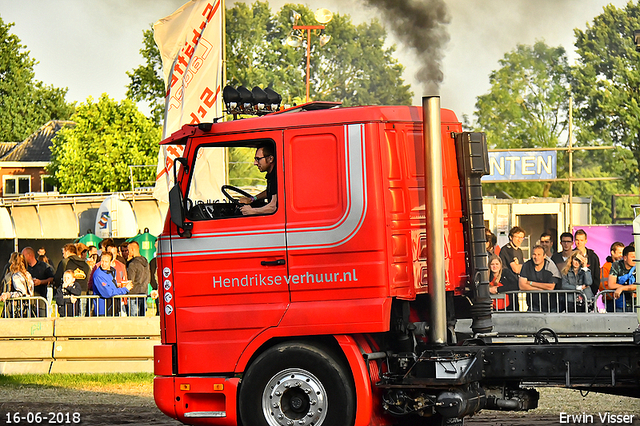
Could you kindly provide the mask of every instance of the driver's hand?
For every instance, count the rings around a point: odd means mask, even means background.
[[[254,215],[255,213],[255,212],[254,208],[249,205],[244,205],[246,206],[242,206],[240,209],[243,215]]]
[[[251,204],[252,200],[251,198],[247,197],[242,197],[238,199],[238,202],[242,204],[247,204],[245,205]]]

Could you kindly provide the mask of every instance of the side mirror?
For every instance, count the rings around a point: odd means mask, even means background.
[[[186,210],[184,201],[180,186],[177,182],[176,163],[182,164],[187,171],[187,160],[184,158],[176,158],[174,161],[174,175],[176,183],[169,192],[169,208],[172,222],[178,227],[178,231],[180,235],[190,239],[192,233],[193,223],[185,221],[186,215]]]
[[[177,166],[178,164],[182,165],[183,168],[186,174],[187,173],[189,172],[188,160],[186,158],[182,157],[178,157],[173,160],[173,164],[174,182],[178,182],[177,176],[178,170]]]

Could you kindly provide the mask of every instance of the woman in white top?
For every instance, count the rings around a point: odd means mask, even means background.
[[[15,252],[11,254],[9,272],[11,276],[11,290],[0,295],[0,301],[6,302],[7,299],[23,297],[30,297],[34,295],[34,283],[30,273],[27,270],[26,263],[23,254]],[[35,311],[30,314],[29,310],[29,301],[24,301],[20,306],[14,303],[8,306],[9,309],[5,309],[5,316],[20,317],[36,316]]]

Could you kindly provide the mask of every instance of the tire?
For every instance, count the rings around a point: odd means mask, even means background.
[[[240,385],[239,398],[239,413],[243,426],[288,426],[293,425],[320,426],[353,426],[356,411],[354,386],[351,375],[341,361],[330,350],[305,342],[285,342],[268,349],[257,358],[247,369]]]

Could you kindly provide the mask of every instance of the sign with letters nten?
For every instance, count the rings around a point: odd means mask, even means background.
[[[548,180],[555,179],[557,175],[557,151],[496,151],[488,153],[489,158],[490,174],[482,177],[482,182],[497,181],[524,180]]]

